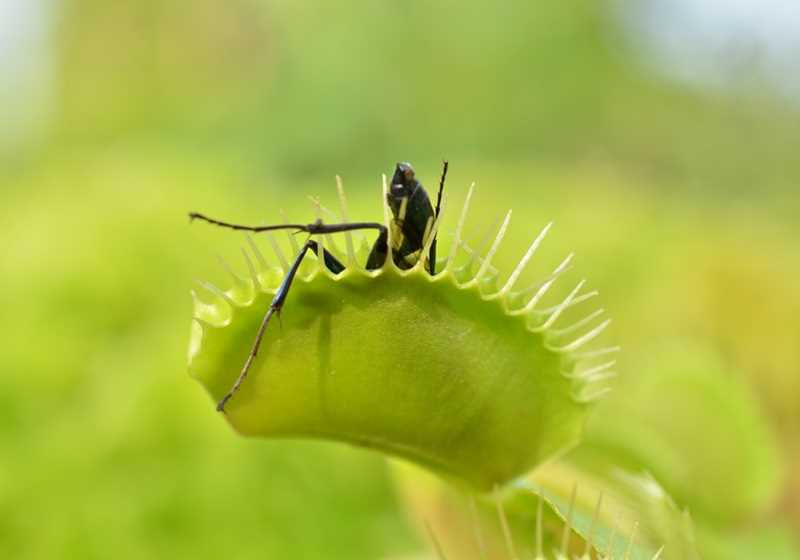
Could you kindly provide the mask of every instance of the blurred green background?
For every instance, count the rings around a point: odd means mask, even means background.
[[[687,447],[716,455],[718,495],[677,476],[668,489],[712,532],[766,539],[787,551],[800,528],[800,104],[792,60],[800,60],[800,16],[793,4],[774,0],[772,24],[738,25],[756,20],[741,2],[693,11],[693,1],[653,2],[389,2],[357,0],[316,5],[282,0],[5,0],[0,15],[0,279],[0,349],[0,556],[7,558],[408,558],[424,547],[406,520],[381,457],[330,443],[243,441],[217,416],[209,399],[185,373],[193,278],[226,282],[215,255],[237,262],[239,236],[187,223],[186,211],[196,210],[242,222],[276,221],[282,208],[301,221],[312,215],[306,195],[320,195],[332,207],[334,173],[344,176],[354,217],[372,219],[380,213],[379,176],[399,160],[411,160],[425,184],[435,184],[443,156],[452,162],[448,190],[455,204],[476,179],[481,212],[492,219],[513,206],[512,248],[499,262],[509,267],[545,222],[557,220],[546,253],[555,258],[575,249],[579,269],[602,294],[602,304],[615,320],[610,338],[624,346],[617,405],[607,407],[603,435],[616,434],[657,406],[660,434],[679,424]],[[703,415],[687,426],[681,382],[669,376],[711,369],[722,378],[719,399],[734,392],[758,427],[746,442],[740,426],[712,425],[718,403],[710,396]],[[642,392],[639,379],[658,379],[673,391]],[[787,44],[761,43],[765,28],[767,37],[796,37]],[[652,470],[640,454],[628,453],[625,461]],[[620,430],[608,415],[625,407]],[[725,21],[737,31],[725,42]],[[730,494],[744,497],[729,508]]]

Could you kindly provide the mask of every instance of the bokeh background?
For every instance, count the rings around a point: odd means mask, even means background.
[[[513,246],[521,251],[544,222],[557,221],[547,254],[577,251],[579,273],[588,277],[615,321],[610,336],[623,346],[620,387],[599,434],[623,434],[629,425],[648,426],[671,442],[681,474],[660,473],[680,504],[690,508],[700,529],[739,552],[767,545],[772,558],[793,558],[800,520],[800,6],[792,0],[679,0],[527,2],[295,2],[284,0],[3,0],[0,6],[0,556],[6,558],[400,558],[415,555],[425,545],[409,525],[381,456],[330,443],[243,440],[232,433],[185,370],[193,278],[226,282],[215,255],[236,259],[241,237],[187,223],[186,211],[197,210],[245,222],[276,221],[282,208],[300,220],[311,214],[308,194],[333,202],[334,173],[344,177],[354,214],[369,220],[379,213],[379,177],[399,159],[413,161],[424,183],[434,185],[443,156],[451,161],[450,196],[459,201],[472,179],[478,181],[481,211],[495,217],[514,207]],[[658,471],[658,454],[626,449],[626,462]],[[694,375],[713,377],[714,390],[692,408]],[[733,398],[745,425],[715,420]],[[616,450],[646,433],[595,441]]]

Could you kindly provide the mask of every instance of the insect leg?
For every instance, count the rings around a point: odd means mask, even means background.
[[[313,250],[317,245],[315,241],[309,240],[303,246],[280,285],[263,319],[258,331],[253,345],[241,372],[235,383],[225,396],[221,399],[217,405],[217,411],[223,412],[226,404],[231,397],[237,392],[244,381],[257,355],[266,329],[273,315],[280,312],[283,306],[297,272],[304,258],[309,250]]]
[[[371,250],[366,266],[366,270],[374,270],[380,268],[384,264],[389,252],[388,243],[388,231],[385,225],[377,222],[359,222],[335,224],[325,224],[318,221],[302,230],[312,234],[325,234],[368,229],[375,229],[379,231],[379,235]],[[332,271],[337,272],[329,266]],[[326,266],[328,261],[326,256]]]
[[[222,412],[228,400],[237,392],[244,381],[258,353],[266,328],[274,314],[280,313],[297,272],[304,258],[309,251],[317,252],[319,247],[316,241],[309,239],[303,246],[280,285],[260,326],[249,355],[238,378],[230,390],[218,403],[217,410]],[[310,229],[311,234],[333,233],[358,229],[369,229],[377,225],[381,232],[381,235],[385,235],[385,227],[381,224],[362,223],[348,224],[335,224],[327,226],[318,222],[307,226],[301,226]],[[334,273],[341,272],[345,267],[331,254],[324,249],[324,258],[326,266]]]
[[[322,249],[323,253],[324,263],[327,269],[333,273],[338,274],[347,268],[331,253],[323,247]],[[319,255],[319,247],[317,241],[310,240],[306,243],[310,245],[310,250],[315,254]]]
[[[366,266],[366,270],[374,270],[380,268],[384,264],[389,252],[388,241],[388,231],[385,225],[379,223],[365,222],[361,222],[337,224],[323,224],[320,222],[312,223],[306,231],[312,234],[338,233],[348,231],[368,229],[378,229],[379,235],[370,252]],[[338,272],[329,266],[327,267],[335,272]],[[328,263],[326,256],[326,266]]]
[[[311,234],[328,234],[367,229],[374,229],[382,232],[386,230],[386,225],[375,222],[355,222],[335,224],[325,224],[320,221],[305,226],[300,226],[301,231],[305,231]],[[296,228],[299,226],[287,226]]]
[[[298,224],[288,224],[268,226],[249,226],[231,223],[218,220],[208,217],[200,213],[192,212],[188,214],[191,222],[197,219],[218,226],[240,231],[260,232],[287,229],[295,229],[299,231],[307,231],[310,226]]]
[[[388,255],[389,250],[388,245],[388,231],[383,229],[371,250],[367,261],[366,268],[368,270],[375,270],[381,268],[384,264]]]
[[[240,231],[261,232],[291,229],[312,234],[328,234],[367,229],[376,229],[380,231],[386,230],[384,224],[373,222],[358,222],[334,224],[324,224],[320,219],[310,224],[287,224],[260,226],[248,226],[226,222],[208,217],[200,213],[192,212],[188,214],[191,221],[198,219],[214,225]]]
[[[366,266],[366,270],[374,270],[382,267],[388,255],[389,250],[388,245],[388,230],[384,224],[371,222],[362,222],[335,224],[324,224],[319,221],[309,225],[305,230],[311,234],[325,234],[368,229],[378,229],[379,235],[370,252]],[[335,273],[341,272],[335,268],[337,265],[344,269],[340,262],[333,263],[329,262],[327,253],[325,259],[326,266]]]
[[[443,192],[444,187],[449,165],[448,161],[444,159],[443,164],[442,173],[440,179],[436,205],[435,209],[434,220],[438,218],[440,211]],[[429,255],[429,266],[431,275],[435,274],[436,259],[437,239],[434,239],[431,245]]]

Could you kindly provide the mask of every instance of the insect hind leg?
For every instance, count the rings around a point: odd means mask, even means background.
[[[299,268],[307,253],[311,251],[318,253],[320,247],[316,241],[308,239],[295,259],[281,283],[263,319],[250,352],[240,373],[232,387],[217,404],[217,410],[223,412],[227,403],[240,388],[257,356],[267,327],[273,315],[280,313]],[[321,235],[368,229],[374,229],[380,232],[379,239],[386,239],[387,234],[386,227],[382,224],[375,222],[363,222],[332,224],[323,224],[320,219],[311,224],[289,224],[269,226],[249,226],[231,223],[211,218],[199,213],[193,212],[189,214],[191,220],[197,219],[217,226],[240,231],[260,232],[291,229],[311,235]],[[326,267],[334,273],[340,273],[346,268],[338,259],[323,247],[323,259]]]
[[[250,369],[258,354],[267,327],[273,315],[280,313],[290,290],[299,268],[307,253],[318,248],[317,242],[309,239],[303,246],[280,285],[263,319],[250,352],[237,379],[231,388],[218,403],[216,409],[220,412],[224,412],[224,407],[239,389],[247,377]],[[344,269],[343,265],[330,254],[331,259]]]

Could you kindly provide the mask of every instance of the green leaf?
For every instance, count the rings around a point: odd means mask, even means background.
[[[607,560],[650,560],[657,558],[676,560],[699,560],[694,544],[691,520],[680,510],[651,477],[619,471],[608,477],[582,468],[567,460],[557,460],[539,468],[535,472],[492,494],[475,495],[459,489],[407,464],[393,463],[393,472],[412,520],[422,534],[432,532],[448,557],[463,560],[534,558],[541,560],[585,559],[589,557]]]
[[[728,371],[715,355],[686,345],[675,345],[649,355],[646,363],[620,380],[614,394],[597,408],[588,423],[585,447],[593,450],[597,461],[626,466],[634,470],[646,469],[657,478],[677,501],[691,510],[693,515],[720,524],[745,519],[763,511],[772,504],[780,489],[782,476],[776,444],[751,392],[737,375]]]
[[[398,271],[391,259],[378,271],[366,272],[354,263],[365,261],[353,252],[349,239],[347,252],[337,252],[329,239],[325,242],[349,267],[335,277],[311,257],[304,274],[297,278],[278,322],[269,325],[259,354],[241,390],[228,402],[225,418],[243,435],[272,437],[316,437],[343,441],[405,458],[484,490],[525,473],[542,461],[578,443],[588,403],[602,392],[606,376],[594,353],[583,359],[576,352],[600,333],[609,322],[593,326],[581,320],[567,337],[557,337],[550,327],[580,297],[581,282],[560,305],[541,310],[540,299],[567,264],[566,260],[538,289],[514,291],[512,282],[498,284],[498,272],[490,265],[508,226],[509,213],[488,253],[480,258],[460,237],[467,211],[466,204],[451,244],[451,254],[433,278],[424,269],[422,260],[409,271]],[[189,370],[217,401],[230,389],[249,353],[259,325],[287,265],[279,250],[276,265],[270,265],[253,243],[254,258],[249,279],[235,278],[233,287],[225,292],[206,285],[214,299],[196,301],[189,355]],[[537,237],[516,272],[522,271],[549,227]],[[456,255],[462,248],[469,258],[461,265]]]

